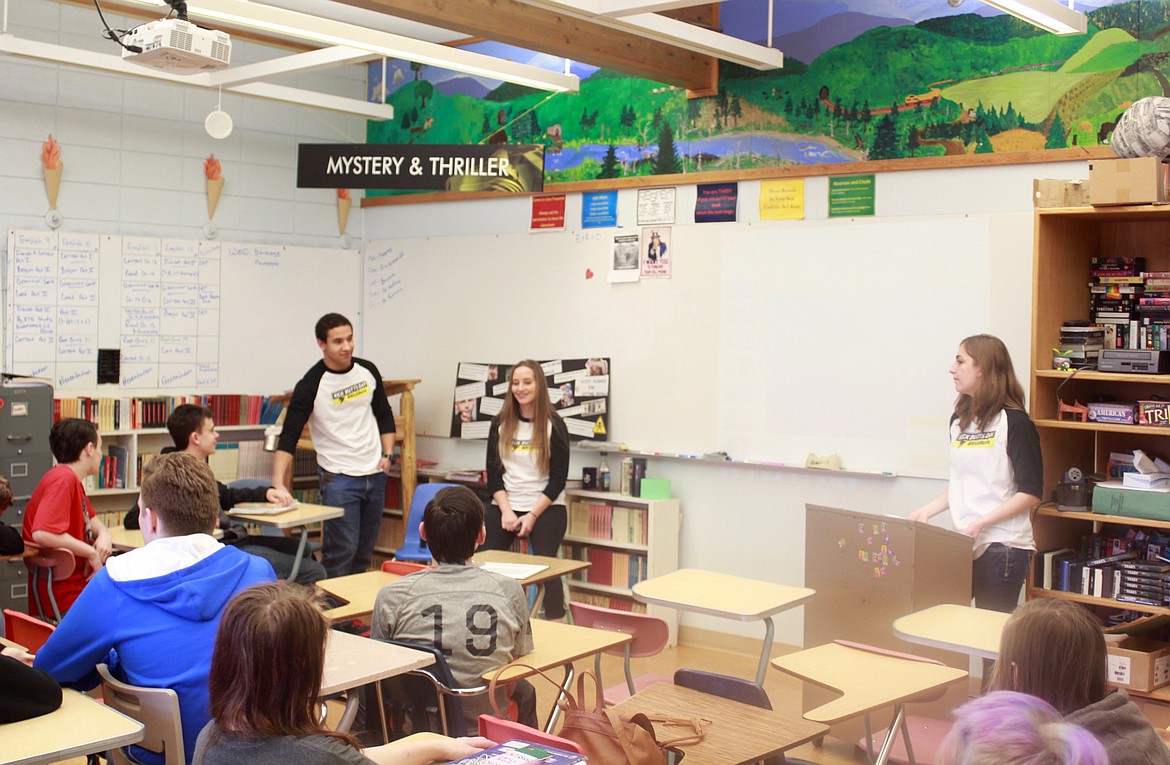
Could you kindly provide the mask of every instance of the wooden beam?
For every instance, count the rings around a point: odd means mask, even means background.
[[[717,77],[717,59],[644,38],[631,33],[568,17],[514,0],[337,0],[357,7],[533,50],[696,91],[708,91]]]

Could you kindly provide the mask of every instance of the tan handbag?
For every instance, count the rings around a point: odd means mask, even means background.
[[[655,739],[653,726],[647,716],[639,713],[627,718],[604,708],[603,694],[597,677],[590,671],[583,671],[578,677],[576,698],[543,672],[526,664],[514,663],[509,665],[530,669],[558,687],[561,698],[557,701],[564,715],[563,725],[557,735],[581,745],[590,765],[664,765],[665,758],[659,744]],[[592,711],[583,707],[586,676],[592,680],[596,691],[596,702]],[[489,694],[496,715],[501,714],[495,701],[495,687],[502,668],[493,677]],[[702,740],[701,724],[698,730],[683,737],[686,741]],[[667,745],[676,742],[663,742]]]

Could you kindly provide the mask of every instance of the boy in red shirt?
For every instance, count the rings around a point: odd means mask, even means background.
[[[55,423],[49,435],[50,448],[58,464],[48,471],[38,484],[28,503],[23,523],[23,536],[25,543],[43,548],[66,548],[76,557],[76,567],[70,576],[53,582],[53,593],[59,610],[63,615],[77,598],[90,576],[102,567],[112,551],[111,540],[105,527],[97,517],[81,483],[83,478],[97,474],[101,465],[101,439],[93,423],[83,419],[67,418]],[[29,613],[37,613],[37,596],[46,611],[50,608],[46,581],[42,577],[35,593],[30,589],[29,600]]]

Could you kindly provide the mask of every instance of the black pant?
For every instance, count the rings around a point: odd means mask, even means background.
[[[567,528],[567,511],[565,505],[551,505],[538,518],[528,538],[534,554],[552,557],[557,557],[559,549]],[[485,516],[486,540],[482,549],[497,550],[510,550],[517,534],[501,528],[502,515],[498,506],[490,503],[486,508]],[[558,619],[564,616],[565,610],[563,592],[563,583],[559,580],[546,582],[543,602],[545,617],[551,619]]]

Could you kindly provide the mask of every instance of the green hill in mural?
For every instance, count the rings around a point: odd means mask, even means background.
[[[1052,36],[1008,15],[987,18],[973,14],[942,17],[898,28],[876,27],[818,56],[811,65],[795,62],[783,71],[763,72],[722,65],[719,95],[690,101],[680,89],[603,70],[582,82],[580,93],[552,95],[505,84],[482,100],[462,95],[446,96],[424,80],[408,83],[389,97],[397,116],[392,122],[369,124],[368,141],[384,143],[480,143],[493,136],[517,143],[545,143],[551,156],[564,152],[545,174],[548,182],[653,173],[662,128],[669,125],[685,172],[839,161],[1049,148],[1102,142],[1122,109],[1141,96],[1160,94],[1168,81],[1161,71],[1170,59],[1170,0],[1131,0],[1091,11],[1088,36]],[[796,156],[765,147],[779,141],[801,147]]]

